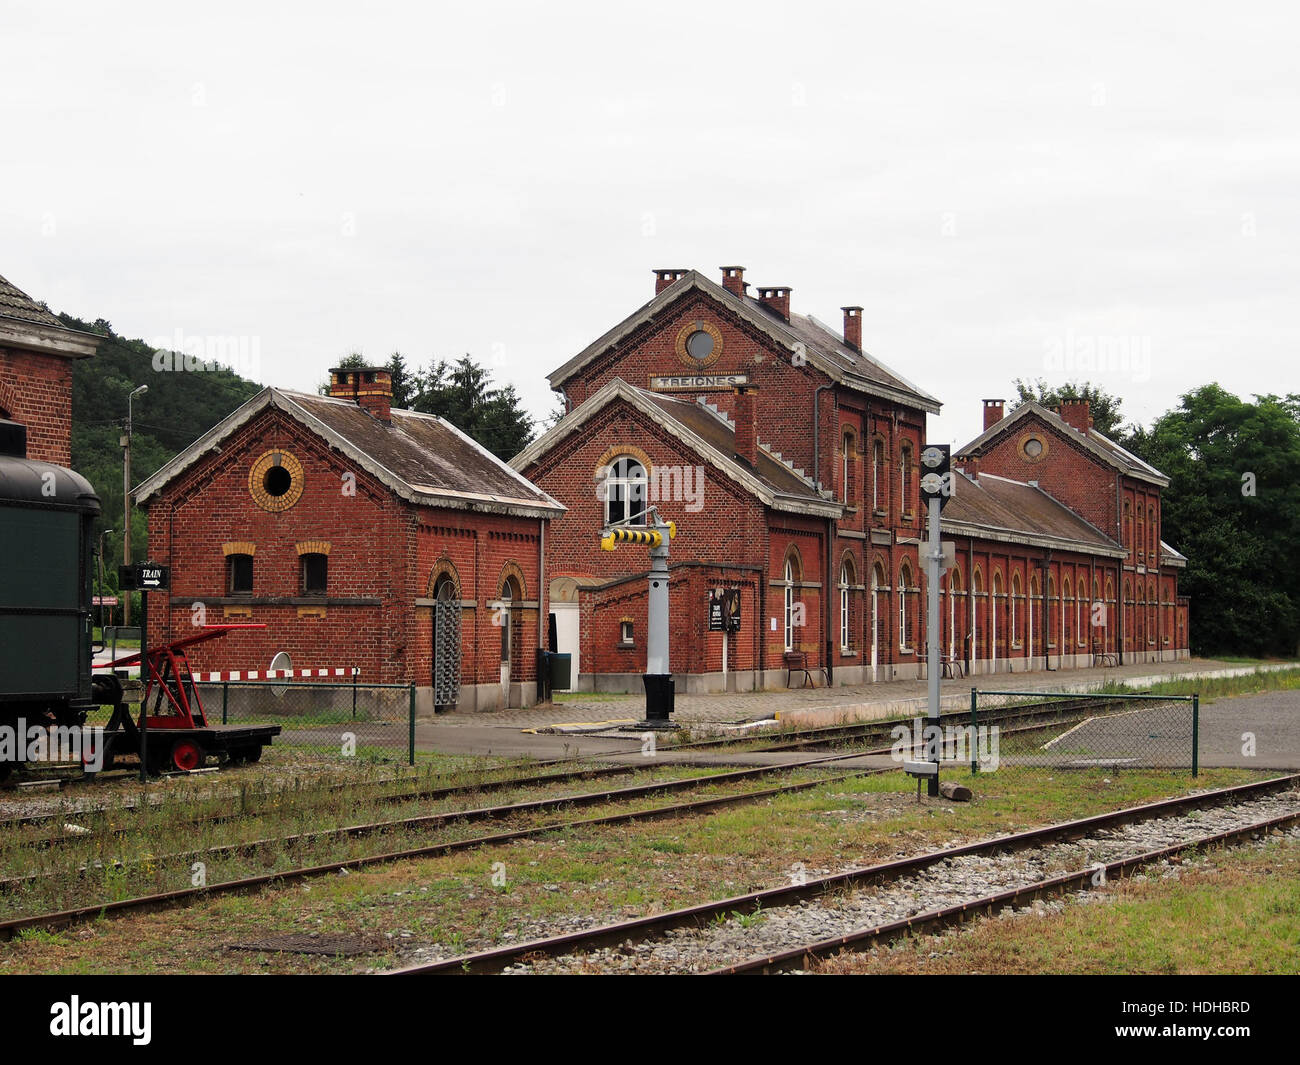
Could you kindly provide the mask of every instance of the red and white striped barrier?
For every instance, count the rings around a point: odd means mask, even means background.
[[[257,670],[202,672],[197,671],[192,674],[195,681],[199,683],[217,683],[225,681],[247,681],[281,679],[356,676],[361,675],[358,667],[353,668],[269,670]]]

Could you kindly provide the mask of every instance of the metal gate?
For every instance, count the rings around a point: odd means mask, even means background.
[[[459,601],[439,599],[435,602],[433,615],[434,621],[433,683],[434,691],[434,703],[436,707],[455,707],[458,703],[461,667],[460,606]]]

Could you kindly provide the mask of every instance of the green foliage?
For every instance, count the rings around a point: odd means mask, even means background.
[[[103,509],[96,535],[105,527],[113,530],[105,540],[105,574],[108,593],[116,593],[116,565],[120,562],[124,513],[122,433],[127,412],[127,395],[139,385],[148,385],[150,391],[135,397],[131,479],[133,488],[227,415],[261,388],[225,367],[195,372],[154,369],[155,349],[141,340],[128,340],[114,333],[110,323],[102,319],[91,324],[65,314],[61,317],[68,327],[104,336],[96,356],[73,363],[71,452],[73,468],[88,478],[99,495]],[[148,557],[146,514],[132,509],[132,555],[136,560]]]
[[[1180,592],[1192,598],[1191,652],[1290,656],[1300,647],[1300,574],[1291,558],[1300,539],[1300,499],[1295,490],[1295,471],[1300,468],[1300,395],[1263,395],[1248,403],[1213,383],[1183,395],[1180,406],[1160,417],[1149,431],[1134,433],[1127,446],[1172,478],[1162,497],[1162,537],[1190,559],[1180,582]]]
[[[1030,383],[1018,378],[1012,382],[1017,391],[1017,399],[1011,403],[1010,412],[1027,402],[1034,401],[1053,411],[1063,402],[1089,401],[1089,413],[1093,421],[1093,427],[1104,436],[1124,444],[1124,434],[1122,429],[1121,398],[1110,394],[1099,386],[1086,383],[1069,382],[1051,389],[1042,377]]]
[[[415,397],[410,409],[442,417],[457,427],[499,458],[507,460],[522,450],[533,439],[533,425],[513,384],[497,388],[491,387],[490,372],[466,354],[453,363],[441,359],[413,376],[416,383]]]
[[[454,362],[441,358],[422,370],[410,368],[401,352],[395,352],[382,367],[388,370],[392,381],[394,408],[412,410],[442,417],[501,459],[508,460],[529,444],[535,435],[532,419],[522,407],[520,398],[514,386],[492,387],[490,371],[467,354]],[[359,352],[352,352],[339,362],[337,368],[359,368],[374,365]],[[327,382],[319,388],[321,394],[329,394],[329,386]]]

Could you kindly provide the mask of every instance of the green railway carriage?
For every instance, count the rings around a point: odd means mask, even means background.
[[[88,481],[72,470],[27,458],[25,427],[0,419],[0,726],[16,727],[17,723],[73,725],[82,723],[95,698],[91,670],[92,525],[100,512],[100,501]],[[0,776],[11,767],[0,762]]]

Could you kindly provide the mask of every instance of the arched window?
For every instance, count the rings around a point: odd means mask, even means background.
[[[996,662],[998,655],[999,635],[1005,640],[1005,633],[1000,631],[998,623],[999,619],[999,610],[998,599],[1003,595],[1003,585],[1001,572],[995,570],[993,576],[989,610],[990,622],[990,658]]]
[[[1021,597],[1021,582],[1019,573],[1013,573],[1009,609],[1009,627],[1013,646],[1018,647],[1022,646],[1022,635],[1020,630],[1021,616],[1019,611],[1018,602]]]
[[[854,438],[852,432],[846,431],[842,434],[841,449],[840,477],[841,491],[841,501],[847,504],[853,503],[852,482],[852,466],[854,443]]]
[[[851,605],[850,594],[851,587],[855,583],[852,563],[849,558],[844,558],[840,573],[840,643],[841,649],[846,651],[852,649]]]
[[[1026,639],[1027,647],[1027,656],[1032,658],[1034,654],[1035,639],[1039,639],[1038,618],[1040,618],[1038,601],[1040,597],[1040,589],[1038,573],[1031,573],[1028,592],[1027,627]]]
[[[1154,582],[1149,582],[1147,593],[1147,642],[1150,646],[1155,644],[1157,627],[1156,620],[1156,613],[1158,601]]]
[[[1125,500],[1124,505],[1123,526],[1124,546],[1132,552],[1134,549],[1131,506],[1129,501]]]
[[[883,442],[878,439],[873,442],[872,451],[872,466],[873,470],[872,483],[872,490],[873,510],[884,510],[886,505],[885,467],[884,448]]]
[[[785,583],[784,592],[784,648],[788,653],[796,648],[795,630],[802,622],[802,605],[798,602],[796,592],[796,583],[800,578],[800,569],[797,556],[793,551],[787,555],[784,566],[783,577]]]
[[[911,580],[910,567],[905,559],[900,569],[898,596],[899,604],[899,645],[901,650],[911,650],[911,635],[909,629],[909,614],[907,602],[911,587]]]
[[[916,508],[913,498],[913,465],[912,448],[910,443],[904,442],[900,449],[900,512],[909,514],[915,512]]]
[[[622,522],[644,521],[647,492],[647,475],[644,466],[634,458],[622,457],[615,460],[607,469],[607,474],[603,484],[605,504],[605,524],[610,525]]]
[[[954,658],[956,651],[956,637],[958,612],[956,606],[956,601],[961,590],[961,575],[959,570],[955,567],[949,571],[948,578],[949,618],[949,631],[948,652],[949,658]]]
[[[1154,566],[1158,561],[1157,547],[1158,541],[1156,526],[1155,512],[1153,507],[1148,508],[1149,559]]]
[[[1138,558],[1144,561],[1146,552],[1146,541],[1144,524],[1142,511],[1140,505],[1138,506],[1136,520],[1136,541]]]
[[[1048,631],[1047,636],[1047,647],[1054,647],[1056,642],[1053,638],[1055,618],[1051,609],[1051,605],[1056,598],[1056,588],[1054,576],[1049,573],[1047,584],[1047,593],[1044,605],[1044,616],[1047,620]]]
[[[1067,605],[1071,597],[1072,586],[1069,574],[1065,574],[1062,581],[1061,614],[1062,650],[1068,649],[1071,643],[1072,635]]]

